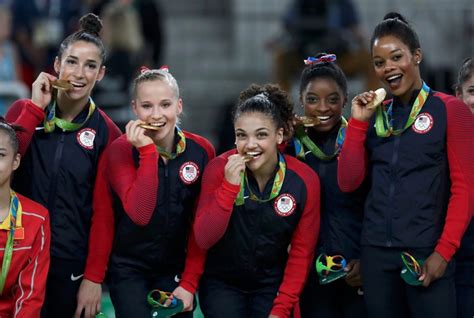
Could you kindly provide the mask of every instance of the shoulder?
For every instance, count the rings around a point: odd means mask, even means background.
[[[22,207],[22,211],[23,215],[30,216],[37,219],[42,221],[43,223],[48,217],[48,210],[42,205],[22,195],[17,193],[17,195]]]
[[[211,159],[215,157],[215,151],[213,146],[209,141],[209,140],[197,134],[192,133],[187,131],[183,131],[184,135],[185,135],[186,139],[191,140],[198,144],[199,146],[205,150],[207,154],[209,159]]]
[[[113,140],[120,136],[122,134],[119,128],[118,127],[110,118],[104,111],[99,108],[97,108],[99,115],[102,119],[107,127],[107,131],[109,135],[109,140]]]

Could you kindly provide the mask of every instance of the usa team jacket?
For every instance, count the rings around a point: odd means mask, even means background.
[[[51,256],[70,260],[87,261],[84,277],[99,284],[104,279],[108,256],[104,236],[107,230],[102,217],[93,213],[93,201],[100,200],[101,193],[93,195],[98,163],[104,150],[111,141],[120,136],[120,131],[105,113],[96,108],[89,119],[78,131],[64,132],[58,128],[50,133],[45,133],[43,126],[45,112],[29,100],[23,99],[15,102],[10,108],[6,116],[7,121],[23,127],[26,131],[17,133],[20,143],[20,150],[22,161],[19,169],[15,174],[13,185],[14,189],[47,207],[51,218]],[[73,122],[82,122],[87,118],[88,106],[75,118]]]
[[[248,199],[246,192],[243,205],[238,206],[234,204],[241,185],[233,185],[226,181],[224,171],[227,159],[236,150],[231,150],[221,155],[209,163],[204,174],[202,190],[194,229],[197,242],[199,246],[208,250],[204,274],[216,278],[243,289],[252,289],[280,283],[279,292],[274,301],[271,313],[280,317],[289,317],[294,306],[297,302],[309,272],[319,231],[319,214],[320,200],[318,175],[306,165],[293,157],[285,155],[286,173],[280,194],[272,200],[263,203]],[[269,197],[273,183],[273,177],[267,185],[262,197]],[[258,192],[258,186],[253,178],[249,178],[249,184],[254,194]]]
[[[360,240],[362,227],[363,211],[365,199],[367,192],[367,184],[366,182],[354,192],[346,193],[342,192],[339,187],[337,181],[337,175],[338,155],[330,160],[322,160],[318,158],[303,145],[305,153],[304,159],[300,159],[313,169],[317,174],[320,180],[321,192],[321,220],[319,236],[316,251],[316,256],[323,252],[329,255],[343,255],[347,260],[360,259]],[[315,132],[314,134],[309,133],[308,135],[312,140],[324,153],[329,154],[334,153],[337,135],[339,131],[340,125],[336,125],[330,132],[326,133]],[[291,141],[286,149],[289,154],[294,154],[294,143]]]
[[[17,195],[22,206],[22,226],[24,229],[24,238],[20,239],[14,240],[12,258],[10,267],[4,288],[3,293],[0,297],[0,317],[5,318],[39,318],[44,298],[46,286],[46,282],[50,260],[49,248],[50,246],[50,228],[48,212],[43,206],[17,193]],[[7,230],[0,230],[0,259],[3,259],[7,238]]]
[[[470,220],[470,203],[472,205],[474,172],[474,120],[466,105],[452,96],[431,91],[428,98],[413,124],[400,135],[383,138],[376,135],[373,119],[370,124],[351,119],[348,126],[346,139],[340,156],[338,174],[338,181],[342,191],[351,191],[357,188],[365,177],[369,178],[371,188],[365,205],[362,244],[389,247],[433,247],[445,260],[449,261],[459,246],[463,234]],[[394,122],[400,126],[406,123],[412,104],[419,92],[415,91],[409,105],[403,105],[397,97],[393,101],[393,112]]]
[[[115,236],[110,267],[114,270],[118,270],[123,266],[134,268],[147,268],[156,275],[182,274],[180,285],[190,292],[195,293],[204,265],[205,251],[197,247],[192,231],[192,224],[201,187],[202,174],[207,164],[216,155],[213,146],[203,137],[184,131],[186,142],[185,151],[165,164],[153,144],[138,148],[133,147],[127,140],[125,135],[116,140],[106,152],[105,166],[99,176],[102,186],[110,186],[111,195],[118,198],[114,215],[110,208],[110,203],[106,206],[109,219],[115,222]]]

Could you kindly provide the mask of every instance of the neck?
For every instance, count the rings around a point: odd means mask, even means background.
[[[66,97],[65,93],[59,91],[57,97],[57,101],[56,106],[60,114],[60,118],[68,121],[72,121],[84,108],[87,104],[88,101],[88,97],[78,100],[71,100]]]
[[[175,130],[173,127],[173,132],[163,138],[164,139],[158,140],[154,138],[153,137],[154,144],[159,147],[170,153],[173,151],[174,147],[175,134],[176,134]]]
[[[267,183],[275,173],[275,169],[278,164],[278,155],[277,153],[274,157],[257,171],[253,172],[254,177],[256,180],[258,184],[260,190],[262,193]]]
[[[403,104],[408,104],[410,101],[412,97],[414,91],[419,90],[421,90],[423,83],[421,78],[419,76],[411,88],[404,94],[399,97]]]
[[[6,184],[0,187],[0,220],[4,220],[7,216],[10,210],[10,188],[9,183]]]

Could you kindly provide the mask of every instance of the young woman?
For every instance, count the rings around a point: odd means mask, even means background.
[[[462,239],[461,245],[456,255],[456,273],[455,280],[456,284],[457,314],[457,318],[470,317],[474,312],[474,221],[471,221]],[[456,97],[463,101],[470,109],[474,114],[474,64],[472,58],[467,58],[462,64],[458,74],[458,79],[455,87]],[[474,209],[470,211],[474,214]]]
[[[11,179],[14,171],[19,167],[20,159],[18,140],[13,127],[8,124],[0,116],[0,247],[0,256],[2,260],[2,270],[0,274],[0,316],[7,318],[14,317],[21,318],[40,317],[41,308],[43,304],[50,258],[49,255],[50,237],[49,218],[47,210],[39,204],[17,193],[10,188]]]
[[[202,190],[194,230],[198,245],[208,250],[205,270],[199,289],[200,305],[205,317],[211,318],[218,317],[236,318],[253,317],[289,317],[302,289],[313,259],[314,249],[319,230],[319,179],[311,169],[294,158],[280,153],[277,147],[282,143],[292,117],[292,106],[284,92],[274,85],[253,85],[241,93],[239,101],[234,113],[234,126],[236,138],[236,148],[219,156],[211,162],[204,173]]]
[[[336,55],[322,53],[305,61],[306,66],[302,73],[300,83],[300,100],[306,116],[319,119],[320,123],[312,127],[297,126],[295,139],[289,143],[288,151],[310,166],[319,176],[321,184],[321,224],[315,258],[323,253],[329,256],[341,255],[347,260],[346,277],[325,285],[319,284],[319,278],[315,269],[314,262],[307,282],[300,299],[301,317],[366,317],[366,313],[361,290],[361,279],[359,270],[360,246],[360,236],[362,225],[363,205],[368,187],[365,184],[353,193],[345,193],[341,192],[337,183],[337,169],[338,155],[343,145],[347,123],[346,119],[342,115],[342,111],[347,99],[347,83],[345,75],[336,63]]]
[[[101,283],[104,277],[108,258],[106,241],[103,236],[107,231],[107,224],[100,221],[100,216],[93,215],[93,189],[98,163],[106,146],[114,139],[119,136],[120,132],[113,122],[99,109],[90,97],[91,92],[96,82],[101,80],[104,75],[105,50],[99,35],[101,23],[98,17],[89,13],[80,20],[81,30],[67,37],[61,44],[54,65],[57,76],[42,72],[32,86],[32,98],[28,100],[19,100],[12,105],[7,114],[7,120],[23,127],[25,131],[18,134],[20,141],[20,153],[24,155],[22,165],[15,177],[14,185],[17,190],[47,207],[50,213],[52,238],[51,249],[51,268],[49,272],[43,317],[79,317],[84,310],[85,317],[92,317],[100,309]],[[55,89],[57,79],[63,80],[64,89]],[[97,196],[100,201],[100,192]]]
[[[473,118],[468,109],[462,102],[452,96],[433,91],[421,78],[419,66],[423,57],[418,38],[415,32],[402,16],[396,13],[390,13],[376,26],[371,41],[372,58],[376,75],[393,96],[391,100],[375,110],[365,106],[374,99],[375,93],[371,91],[357,95],[352,101],[352,118],[348,124],[346,138],[340,157],[338,169],[338,181],[343,191],[351,191],[358,188],[367,175],[370,179],[371,187],[365,204],[362,237],[361,267],[363,276],[364,296],[370,317],[399,317],[403,316],[442,317],[455,317],[456,309],[454,285],[454,263],[450,262],[459,245],[462,236],[470,219],[469,206],[474,177],[473,161],[474,157],[474,125]],[[403,266],[401,252],[408,252],[423,263],[420,267],[418,281],[424,286],[413,286],[406,283],[399,275]]]
[[[147,294],[154,289],[170,292],[177,298],[183,301],[185,311],[193,310],[193,299],[203,267],[204,251],[197,247],[191,229],[197,198],[200,193],[202,174],[206,165],[215,155],[212,145],[203,137],[181,130],[178,125],[179,116],[182,112],[183,104],[175,78],[163,67],[158,70],[143,69],[141,74],[135,80],[132,107],[138,119],[129,122],[126,126],[126,134],[115,141],[107,151],[102,172],[99,177],[102,186],[110,185],[114,197],[118,197],[118,203],[115,207],[115,239],[109,266],[110,274],[110,293],[117,317],[149,317],[151,308],[147,303]],[[176,317],[192,317],[192,312],[177,314]],[[107,213],[114,219],[110,208]]]

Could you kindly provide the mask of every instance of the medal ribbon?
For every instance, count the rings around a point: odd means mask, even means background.
[[[186,139],[184,134],[180,128],[176,126],[177,133],[179,137],[179,140],[176,146],[176,152],[174,153],[170,153],[158,146],[156,146],[156,148],[160,155],[169,160],[175,159],[176,157],[185,151],[186,145]]]
[[[311,152],[314,155],[321,160],[328,161],[334,158],[340,151],[342,147],[345,137],[347,124],[348,124],[347,120],[343,117],[341,117],[341,126],[339,129],[336,140],[334,153],[330,155],[326,155],[310,138],[307,134],[304,126],[299,126],[296,130],[296,138],[294,138],[295,152],[297,157],[301,159],[305,159],[305,154],[303,145],[307,147]]]
[[[13,252],[13,245],[15,229],[17,228],[21,228],[21,222],[22,208],[20,203],[16,194],[13,190],[10,190],[11,195],[10,204],[10,212],[9,210],[10,218],[10,228],[7,235],[7,242],[5,247],[2,265],[0,277],[0,296],[3,292],[3,291],[7,277],[11,263],[12,256]]]
[[[82,127],[89,119],[94,111],[96,107],[95,103],[93,101],[89,96],[89,109],[87,117],[82,123],[78,123],[70,122],[60,118],[56,117],[55,112],[56,114],[56,101],[53,102],[47,111],[47,115],[44,121],[44,126],[45,132],[49,133],[54,131],[56,125],[64,131],[67,132],[75,131]]]
[[[422,87],[419,93],[412,106],[411,112],[403,129],[393,130],[393,122],[392,113],[393,99],[387,111],[383,109],[384,106],[377,107],[376,114],[376,118],[375,125],[377,136],[382,137],[388,137],[391,135],[399,135],[412,125],[416,119],[416,118],[427,99],[429,95],[430,89],[424,81]]]
[[[239,206],[244,204],[244,199],[245,189],[247,186],[249,193],[249,198],[254,201],[261,202],[267,202],[277,197],[280,192],[285,177],[286,169],[286,164],[283,155],[280,153],[278,153],[279,163],[279,168],[275,175],[275,176],[271,192],[267,199],[260,199],[252,192],[250,187],[248,183],[248,179],[246,173],[247,172],[243,172],[240,186],[240,190],[238,195],[235,201],[235,205]]]

